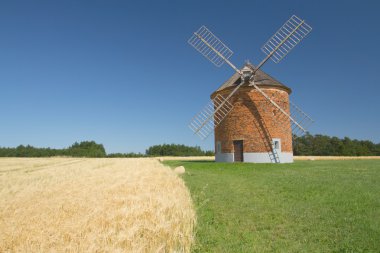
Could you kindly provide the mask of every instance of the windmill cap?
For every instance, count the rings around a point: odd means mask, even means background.
[[[287,91],[289,94],[293,91],[291,89],[283,84],[260,69],[256,71],[254,78],[255,84],[260,87],[271,87],[283,89]],[[215,91],[213,92],[212,96],[217,92],[227,89],[231,87],[235,87],[241,82],[241,78],[239,74],[240,73],[235,73]],[[251,71],[255,69],[255,66],[248,62],[241,68],[241,71]]]

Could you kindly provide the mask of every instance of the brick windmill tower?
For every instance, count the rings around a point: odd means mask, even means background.
[[[238,69],[229,60],[233,52],[203,25],[189,40],[190,44],[218,67],[225,62],[234,69],[236,73],[211,94],[211,101],[202,111],[195,116],[189,126],[199,136],[204,140],[215,130],[215,156],[217,162],[246,162],[269,163],[286,163],[293,162],[292,135],[297,135],[305,133],[308,126],[313,122],[311,118],[289,100],[291,89],[259,69],[271,58],[276,64],[313,29],[302,20],[293,15],[264,45],[261,49],[267,56],[256,67],[247,61],[242,69]]]

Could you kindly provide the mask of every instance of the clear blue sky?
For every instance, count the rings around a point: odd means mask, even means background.
[[[247,58],[257,64],[264,56],[259,47],[293,14],[305,19],[313,28],[313,32],[279,64],[269,62],[263,67],[265,71],[293,89],[292,100],[317,121],[310,129],[311,134],[318,133],[380,142],[380,98],[379,65],[380,53],[380,5],[378,1],[145,1],[20,1],[15,0],[0,2],[0,146],[16,146],[20,144],[28,144],[40,147],[67,147],[76,141],[91,140],[104,144],[107,152],[144,152],[146,148],[154,144],[175,143],[198,145],[206,149],[213,149],[213,135],[203,142],[194,135],[187,126],[192,117],[208,102],[210,93],[234,73],[227,65],[217,68],[187,44],[187,40],[198,27],[204,24],[228,45],[234,52],[231,60],[240,67]]]

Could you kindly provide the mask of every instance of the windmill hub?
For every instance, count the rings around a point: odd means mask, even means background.
[[[246,67],[244,67],[241,72],[242,72],[242,77],[241,75],[243,82],[248,82],[251,78],[253,74],[253,72],[250,68]]]

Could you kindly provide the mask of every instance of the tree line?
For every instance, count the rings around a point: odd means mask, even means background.
[[[24,145],[20,145],[15,148],[0,147],[0,157],[48,157],[59,156],[82,157],[106,157],[107,155],[103,145],[97,143],[93,141],[84,141],[80,143],[76,142],[68,148],[59,149],[45,148],[37,148],[29,145],[25,146]]]
[[[0,147],[0,157],[52,157],[57,156],[80,157],[107,157],[111,158],[122,157],[140,157],[163,156],[204,156],[208,155],[210,156],[214,155],[214,151],[203,151],[199,146],[192,147],[176,144],[167,144],[151,146],[146,150],[145,154],[141,153],[113,153],[107,154],[103,145],[92,141],[84,141],[80,143],[76,142],[68,148],[59,149],[45,148],[39,148],[28,145],[27,146],[21,145],[15,148]]]
[[[293,136],[293,151],[294,155],[313,156],[380,156],[380,143],[376,144],[368,140],[361,140],[351,139],[347,137],[341,139],[337,137],[329,137],[331,136],[317,134],[317,135],[306,134],[305,136],[299,137]]]

